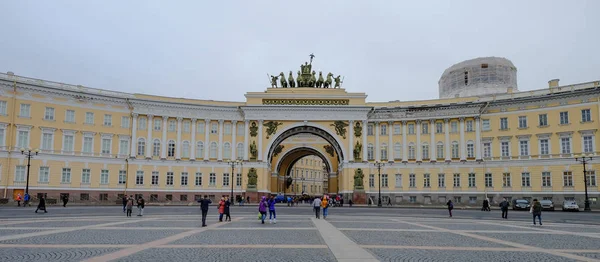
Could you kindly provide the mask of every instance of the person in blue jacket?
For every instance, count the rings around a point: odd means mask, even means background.
[[[268,200],[269,212],[269,223],[275,223],[276,225],[276,214],[275,207],[276,201],[274,197],[275,196],[270,196],[272,197]]]

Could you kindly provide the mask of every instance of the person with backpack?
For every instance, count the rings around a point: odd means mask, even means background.
[[[29,204],[30,198],[30,196],[27,192],[24,196],[24,203],[23,207],[25,207]]]
[[[449,201],[445,204],[448,206],[449,217],[453,217],[452,216],[453,202],[451,200],[447,200]]]
[[[530,209],[530,213],[534,214],[533,215],[533,225],[536,225],[536,223],[535,219],[537,216],[540,226],[542,225],[541,217],[542,207],[541,203],[536,199],[535,200],[534,198],[533,203]]]
[[[132,215],[132,211],[134,203],[134,200],[132,194],[128,199],[127,197],[126,208],[126,215],[127,217],[131,217]]]
[[[266,215],[268,206],[268,203],[265,196],[264,195],[259,203],[259,208],[258,210],[260,214],[260,219],[262,224],[264,224],[264,220],[266,219]]]

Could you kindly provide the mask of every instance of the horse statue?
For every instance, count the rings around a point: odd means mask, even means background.
[[[320,70],[318,80],[316,82],[316,86],[317,88],[321,88],[323,84],[324,80],[323,75],[322,77],[322,73]]]
[[[317,80],[316,77],[316,72],[314,71],[312,71],[312,76],[311,76],[309,81],[308,82],[308,87],[315,87],[316,81]]]
[[[279,76],[280,78],[280,83],[282,88],[287,88],[288,85],[283,72],[280,72]]]
[[[327,78],[326,79],[323,83],[323,88],[328,88],[332,85],[333,79],[332,80],[333,74],[331,72],[327,74]]]
[[[295,87],[295,83],[292,72],[291,70],[289,73],[288,79],[289,85],[290,88],[294,88]]]
[[[300,71],[298,71],[298,74],[296,79],[297,83],[298,88],[299,87],[304,87],[305,85],[305,81],[303,76],[302,78],[302,75]]]

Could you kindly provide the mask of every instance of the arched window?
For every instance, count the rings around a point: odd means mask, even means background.
[[[202,141],[198,141],[196,147],[196,157],[197,159],[204,158],[204,145]]]
[[[171,140],[169,140],[168,145],[168,157],[174,157],[175,155],[175,141]]]
[[[182,145],[182,158],[189,158],[190,156],[190,143],[188,141],[184,141]]]
[[[155,139],[153,142],[153,156],[158,157],[160,156],[161,147],[161,143],[159,139]]]
[[[386,143],[382,143],[381,146],[380,150],[380,154],[381,160],[387,160],[388,158],[388,156],[387,151],[388,153],[387,145]]]
[[[374,149],[373,144],[368,144],[367,151],[367,156],[368,160],[373,160],[374,158]]]
[[[397,159],[401,159],[402,157],[402,146],[399,142],[395,143],[394,148],[394,157]]]
[[[452,149],[451,147],[452,154],[452,158],[459,158],[459,145],[457,141],[453,141],[452,144]]]
[[[217,158],[217,144],[216,142],[212,142],[210,145],[209,154],[211,155],[208,157],[213,158]]]
[[[411,159],[415,159],[415,148],[414,143],[411,142],[409,145],[408,150],[408,158]]]
[[[436,149],[436,154],[437,154],[436,158],[439,159],[443,159],[444,157],[444,146],[443,142],[439,141],[437,144]]]
[[[244,144],[242,143],[238,143],[237,146],[237,154],[236,154],[238,159],[244,159],[245,155],[244,148]]]
[[[145,154],[145,140],[144,138],[140,138],[138,139],[137,150],[137,155],[140,156],[144,156]]]
[[[429,153],[429,145],[427,143],[423,143],[422,146],[422,159],[428,159],[430,158]]]
[[[231,159],[231,147],[230,143],[226,142],[223,147],[223,158],[227,160]]]

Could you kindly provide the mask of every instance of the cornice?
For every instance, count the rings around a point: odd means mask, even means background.
[[[296,121],[335,120],[340,120],[344,121],[353,120],[366,120],[371,109],[370,107],[354,106],[333,107],[325,106],[243,106],[241,109],[245,119],[256,120],[278,120],[282,119]]]

